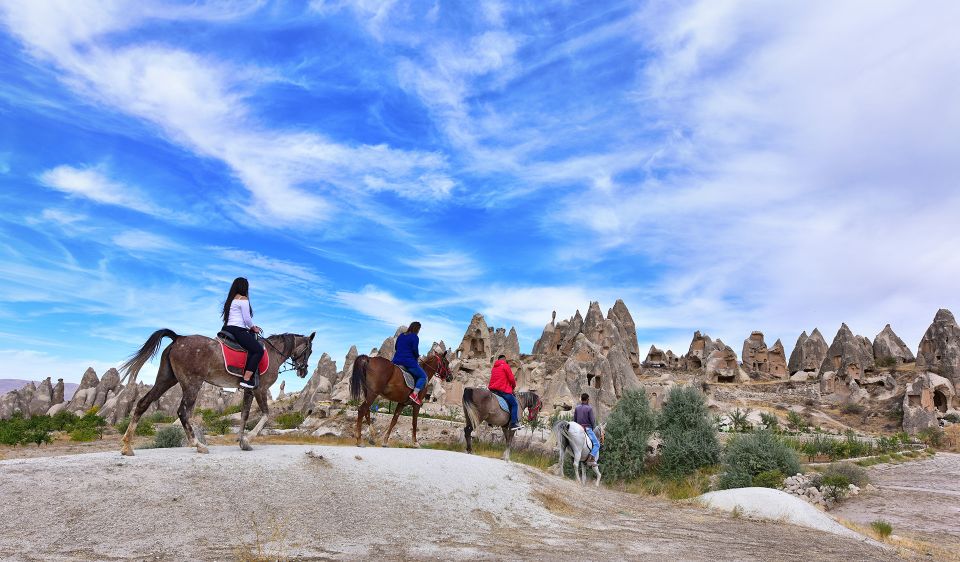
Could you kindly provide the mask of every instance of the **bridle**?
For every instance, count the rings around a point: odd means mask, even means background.
[[[528,411],[528,421],[533,421],[539,414],[542,408],[542,401],[538,396],[535,404],[531,405],[528,403],[524,406]],[[531,394],[526,393],[528,399]]]
[[[444,357],[440,355],[436,350],[433,353],[437,360],[437,367],[436,365],[434,376],[446,382],[450,382],[452,379],[452,374],[449,369],[449,367],[445,364]]]
[[[268,339],[258,335],[260,338],[282,357],[286,358],[280,366],[285,368],[281,369],[278,368],[278,375],[292,370],[296,371],[298,376],[305,377],[309,367],[308,360],[305,356],[307,351],[305,347],[296,357],[292,356],[296,336],[292,334],[283,334],[284,343],[283,350],[279,349]],[[285,366],[289,361],[290,367]]]

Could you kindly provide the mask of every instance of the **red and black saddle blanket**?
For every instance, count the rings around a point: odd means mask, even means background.
[[[242,378],[248,352],[243,348],[225,332],[219,332],[217,339],[220,345],[226,371],[230,374]],[[269,353],[264,353],[259,363],[258,370],[261,374],[266,372],[269,366]]]

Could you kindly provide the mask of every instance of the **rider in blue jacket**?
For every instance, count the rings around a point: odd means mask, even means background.
[[[422,325],[416,321],[411,323],[406,332],[397,337],[395,345],[395,353],[392,362],[405,368],[416,378],[414,388],[409,397],[410,401],[418,405],[422,403],[418,395],[425,386],[428,376],[419,364],[419,341],[418,334]]]

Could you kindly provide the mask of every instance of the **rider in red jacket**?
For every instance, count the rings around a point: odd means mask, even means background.
[[[518,422],[519,412],[519,405],[513,393],[516,386],[516,380],[512,371],[506,360],[505,355],[500,355],[492,368],[490,380],[488,386],[489,390],[503,398],[507,402],[510,412],[510,430],[516,430],[521,428]]]

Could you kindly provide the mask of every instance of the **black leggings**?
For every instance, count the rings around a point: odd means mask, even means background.
[[[235,326],[225,326],[223,329],[232,334],[239,344],[248,352],[245,369],[247,371],[256,372],[263,355],[264,350],[253,333],[247,329]]]

